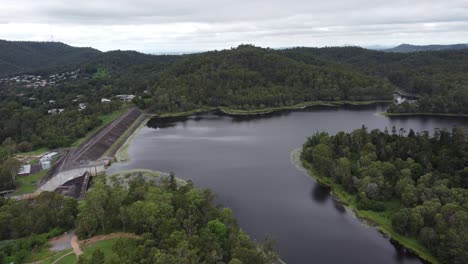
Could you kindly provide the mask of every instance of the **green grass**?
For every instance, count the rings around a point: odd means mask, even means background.
[[[36,184],[47,172],[47,170],[42,170],[38,172],[38,173],[26,176],[18,176],[17,179],[19,186],[13,194],[14,195],[20,195],[34,192],[36,188]]]
[[[177,117],[188,116],[197,113],[209,111],[215,110],[218,108],[214,107],[210,107],[206,106],[208,107],[204,107],[188,111],[171,113],[163,113],[159,115],[158,116],[162,118],[171,117]]]
[[[71,252],[72,250],[73,249],[69,249],[57,252],[50,251],[48,248],[41,253],[39,254],[34,254],[29,258],[28,258],[26,262],[39,262],[39,260],[41,264],[50,264],[52,263],[59,258]]]
[[[77,258],[75,254],[73,253],[69,255],[68,255],[61,259],[57,262],[55,263],[60,264],[75,264],[77,262]]]
[[[88,246],[83,249],[83,255],[88,258],[91,258],[92,255],[95,251],[99,249],[100,251],[104,253],[106,261],[107,260],[111,258],[116,254],[112,251],[112,248],[115,243],[118,239],[119,238],[115,238],[111,239],[99,241],[98,241],[89,246]]]
[[[101,124],[90,131],[82,138],[79,139],[72,144],[72,147],[77,147],[80,145],[93,135],[99,130],[113,121],[119,117],[127,111],[127,108],[122,108],[118,110],[117,110],[110,114],[102,115],[98,118],[103,122]]]
[[[226,107],[221,107],[220,110],[227,114],[238,115],[246,115],[265,114],[277,111],[288,110],[292,110],[301,109],[312,106],[334,106],[347,105],[345,104],[352,105],[368,105],[378,103],[387,103],[393,101],[387,100],[383,100],[361,101],[356,101],[340,100],[338,101],[315,101],[305,102],[290,106],[286,106],[269,108],[249,110],[244,110],[234,109]]]
[[[385,210],[382,212],[378,212],[374,211],[357,209],[357,205],[356,196],[347,193],[341,185],[336,183],[330,178],[318,174],[314,168],[309,162],[302,160],[303,165],[307,170],[309,175],[311,175],[319,183],[330,187],[333,195],[345,205],[353,209],[356,214],[359,218],[371,223],[377,227],[381,232],[391,237],[405,247],[411,250],[420,257],[428,262],[436,264],[440,263],[424,246],[415,239],[400,234],[393,229],[391,222],[392,215],[398,211],[401,206],[398,200],[385,201]]]
[[[394,101],[390,100],[381,100],[359,101],[354,101],[340,100],[338,101],[315,101],[305,102],[289,106],[276,107],[250,110],[235,109],[227,107],[212,107],[208,106],[189,111],[172,113],[164,113],[159,115],[159,117],[173,117],[186,116],[201,112],[209,111],[218,109],[223,112],[227,114],[234,115],[251,115],[266,114],[278,111],[289,110],[293,110],[302,109],[311,106],[338,106],[347,104],[350,105],[368,105],[378,103],[390,103]]]
[[[99,67],[97,70],[97,72],[93,75],[93,79],[105,79],[109,77],[110,77],[110,73],[107,69],[103,67]]]
[[[41,148],[31,151],[27,152],[21,152],[17,154],[22,155],[26,156],[26,155],[30,156],[39,155],[49,151],[49,149],[45,147]]]

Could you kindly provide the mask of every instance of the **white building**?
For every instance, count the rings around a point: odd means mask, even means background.
[[[80,103],[79,106],[78,110],[80,111],[86,109],[87,108],[87,104],[85,103]]]
[[[43,155],[40,159],[41,164],[42,163],[46,161],[50,161],[49,162],[51,161],[53,157],[57,156],[59,154],[56,152],[53,152]]]
[[[48,114],[49,114],[53,115],[62,113],[64,110],[65,109],[50,109],[49,111],[48,109]]]
[[[101,101],[103,103],[111,102],[111,100],[104,98],[102,98]]]
[[[116,97],[125,102],[129,102],[135,98],[135,95],[116,95]]]
[[[49,161],[42,161],[41,164],[41,166],[43,170],[48,169],[52,168],[51,167],[51,162]]]
[[[19,176],[26,176],[30,174],[31,172],[31,165],[27,164],[28,165],[22,165],[19,170],[18,173]]]

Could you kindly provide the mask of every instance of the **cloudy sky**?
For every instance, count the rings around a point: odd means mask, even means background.
[[[201,51],[205,50],[229,48],[244,43],[249,43],[264,47],[323,46],[359,45],[363,46],[382,45],[388,46],[402,43],[423,44],[435,44],[468,43],[468,0],[462,0],[319,0],[167,0],[0,0],[0,39],[14,40],[59,41],[76,46],[90,46],[102,50],[128,49],[149,52]]]

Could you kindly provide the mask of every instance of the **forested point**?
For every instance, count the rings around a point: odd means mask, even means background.
[[[391,132],[376,130],[369,131],[364,127],[350,133],[340,132],[333,137],[324,132],[309,137],[303,146],[302,159],[313,166],[317,174],[330,179],[356,198],[356,209],[378,212],[390,219],[392,228],[402,235],[416,239],[443,263],[460,264],[468,262],[467,242],[468,238],[468,150],[468,141],[462,129],[455,128],[450,132],[437,129],[431,137],[428,132],[415,133],[412,129],[408,132],[401,129],[397,132],[394,127]]]
[[[273,250],[271,241],[261,244],[254,243],[239,227],[230,209],[215,206],[213,202],[214,196],[210,191],[194,188],[190,181],[181,187],[177,184],[173,175],[159,183],[145,181],[140,177],[135,177],[126,189],[115,182],[112,187],[104,183],[104,178],[99,178],[82,202],[53,193],[45,192],[32,201],[16,201],[0,199],[0,240],[7,240],[0,243],[0,263],[23,263],[24,259],[30,255],[32,250],[45,246],[48,238],[73,229],[81,240],[95,235],[112,233],[117,231],[130,232],[140,235],[141,239],[117,241],[112,250],[115,254],[110,260],[106,255],[105,263],[159,263],[164,264],[203,263],[276,263],[277,255]],[[94,255],[90,258],[83,256],[78,259],[78,263],[95,263]]]

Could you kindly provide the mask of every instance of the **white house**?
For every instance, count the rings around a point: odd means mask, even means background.
[[[87,104],[85,103],[80,103],[79,106],[78,110],[80,111],[86,109],[87,108]]]
[[[116,95],[116,97],[125,102],[129,102],[135,98],[135,95]]]
[[[101,101],[103,103],[111,102],[111,100],[104,98],[102,98]]]
[[[46,161],[50,161],[49,162],[53,159],[52,158],[58,155],[58,152],[51,152],[49,153],[44,155],[40,158],[40,162],[42,163]]]
[[[53,115],[62,113],[64,110],[65,109],[50,109],[49,111],[48,109],[48,114],[52,114]]]

